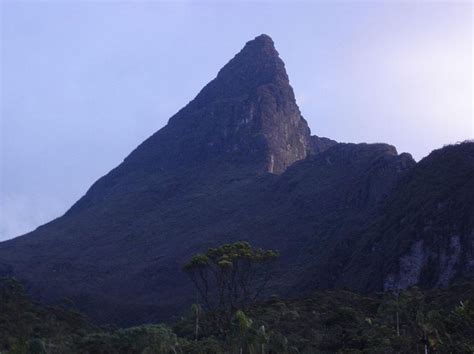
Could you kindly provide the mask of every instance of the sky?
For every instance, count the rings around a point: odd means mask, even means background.
[[[173,2],[141,1],[3,1],[1,5],[0,92],[0,241],[26,233],[62,214],[85,193],[92,183],[118,164],[140,143],[165,124],[170,117],[193,98],[242,47],[249,40],[262,33],[270,35],[284,61],[302,113],[314,134],[345,142],[385,142],[395,145],[399,152],[410,152],[418,161],[435,148],[474,137],[473,98],[473,5],[471,1],[311,1],[249,1],[241,2],[177,1]]]

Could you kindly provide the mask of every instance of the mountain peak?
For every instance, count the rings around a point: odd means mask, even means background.
[[[167,126],[156,133],[135,150],[125,161],[144,168],[152,167],[161,169],[176,166],[201,165],[206,161],[223,161],[248,171],[259,173],[269,172],[279,174],[295,161],[305,158],[310,150],[310,131],[297,106],[284,64],[274,46],[273,40],[267,35],[261,35],[246,43],[242,50],[219,71],[217,77],[205,86],[193,100],[170,119]]]
[[[274,43],[274,42],[271,37],[265,34],[261,34],[253,39],[253,40],[248,41],[244,47],[243,50],[254,51],[258,51],[263,53],[269,56],[269,57],[274,56],[278,56],[278,53],[275,48]]]
[[[270,60],[271,61],[276,59],[280,56],[275,47],[274,42],[271,37],[265,34],[262,34],[247,42],[239,54],[248,53],[255,57],[259,57],[262,59]]]
[[[277,83],[281,85],[289,85],[289,80],[286,72],[284,63],[280,58],[273,41],[268,35],[263,34],[247,42],[241,51],[220,70],[215,80],[205,87],[203,91],[208,90],[217,90],[234,94],[238,93],[238,90],[244,91],[248,91],[262,85],[270,83]],[[219,94],[214,91],[213,94]]]
[[[272,39],[269,35],[262,33],[262,34],[256,37],[252,40],[246,43],[252,42],[269,43],[273,46],[274,46],[274,43]]]

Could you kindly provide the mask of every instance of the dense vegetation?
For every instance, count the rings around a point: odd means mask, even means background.
[[[175,324],[147,324],[130,328],[98,327],[89,324],[84,317],[71,309],[71,304],[53,307],[46,307],[33,302],[27,297],[21,285],[13,279],[2,279],[0,287],[0,352],[8,353],[238,353],[242,347],[242,353],[383,353],[423,353],[425,349],[430,353],[472,353],[474,349],[474,283],[463,283],[446,290],[423,291],[413,288],[396,296],[392,294],[377,294],[373,296],[364,296],[343,290],[318,291],[303,299],[281,299],[274,297],[263,303],[253,304],[235,313],[228,329],[223,333],[211,312],[196,311],[196,305]],[[196,339],[196,316],[199,317],[199,331]]]
[[[271,265],[278,258],[278,253],[272,250],[254,249],[248,242],[240,241],[230,244],[226,244],[216,248],[211,248],[204,254],[197,254],[184,266],[184,270],[190,278],[196,289],[197,305],[202,303],[207,311],[221,316],[214,316],[221,322],[221,326],[228,327],[236,311],[260,299],[273,274]]]

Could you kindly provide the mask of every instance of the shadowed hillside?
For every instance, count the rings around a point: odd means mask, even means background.
[[[472,277],[473,257],[473,142],[447,147],[433,153],[418,164],[406,153],[399,154],[393,146],[385,144],[345,144],[312,135],[300,112],[283,63],[269,36],[261,35],[248,43],[193,100],[169,120],[168,124],[140,145],[118,166],[96,182],[66,214],[28,234],[0,244],[0,275],[16,277],[25,283],[34,298],[49,303],[68,297],[95,322],[133,324],[174,318],[192,303],[194,294],[181,269],[190,256],[211,247],[238,240],[246,240],[259,247],[275,249],[281,254],[277,280],[271,284],[270,293],[304,295],[315,289],[347,287],[362,291],[372,291],[417,285],[440,288],[462,277]]]

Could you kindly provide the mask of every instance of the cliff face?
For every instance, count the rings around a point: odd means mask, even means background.
[[[339,284],[349,284],[354,288],[364,290],[385,290],[402,289],[415,285],[427,287],[446,287],[454,280],[461,278],[472,278],[474,274],[474,143],[466,142],[433,151],[430,155],[422,160],[400,181],[372,226],[364,232],[359,243],[346,270],[346,275],[340,279]],[[357,279],[350,280],[357,274]]]
[[[168,124],[135,149],[119,166],[97,181],[65,215],[28,234],[0,244],[0,275],[13,275],[24,281],[36,298],[49,302],[68,297],[97,322],[132,323],[163,320],[175,316],[193,301],[193,292],[181,268],[189,257],[210,247],[237,240],[247,240],[256,246],[280,250],[280,273],[273,285],[272,293],[297,294],[317,288],[348,286],[362,291],[410,285],[415,283],[440,286],[472,271],[472,219],[467,216],[472,209],[472,144],[444,149],[416,165],[410,155],[397,153],[395,147],[385,144],[342,144],[329,139],[312,136],[298,109],[284,66],[270,38],[262,35],[249,42],[192,101],[169,120]],[[428,280],[425,269],[433,273]],[[463,168],[461,173],[452,161]],[[444,194],[437,195],[441,185]]]
[[[283,63],[270,36],[262,35],[248,42],[241,51],[220,70],[216,78],[206,85],[192,101],[171,118],[166,126],[154,134],[134,150],[123,163],[96,183],[82,200],[73,207],[71,212],[96,203],[106,196],[127,193],[142,187],[144,183],[137,183],[138,179],[149,180],[154,176],[172,173],[181,173],[188,168],[210,168],[232,169],[239,175],[253,176],[269,172],[278,175],[294,162],[305,158],[312,150],[310,131],[306,122],[301,115]]]
[[[274,47],[272,39],[264,34],[247,43],[231,61],[220,70],[216,78],[206,85],[193,101],[171,118],[166,128],[161,130],[140,146],[126,159],[126,163],[134,165],[145,164],[156,164],[162,167],[171,167],[178,164],[201,163],[207,160],[223,159],[243,165],[247,164],[256,172],[281,173],[294,162],[307,156],[309,148],[310,131],[298,108],[283,62]]]

